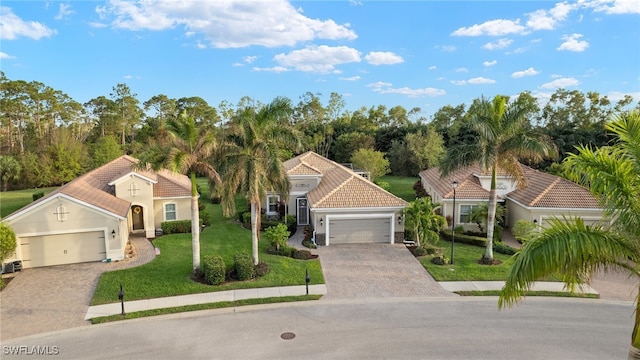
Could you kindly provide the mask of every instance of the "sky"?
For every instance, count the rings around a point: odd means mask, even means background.
[[[498,94],[513,96],[527,90],[544,103],[557,89],[593,91],[617,101],[627,94],[640,102],[640,0],[518,1],[293,1],[280,0],[260,1],[148,1],[21,1],[1,0],[0,5],[0,68],[10,80],[39,81],[83,103],[99,96],[109,96],[117,84],[126,84],[142,103],[156,95],[164,94],[172,98],[199,96],[216,108],[223,100],[236,105],[244,95],[266,104],[278,96],[289,97],[295,105],[306,92],[315,93],[326,106],[332,92],[340,94],[346,102],[346,110],[382,105],[390,108],[399,105],[407,109],[420,108],[422,116],[428,117],[444,105],[468,104],[478,97],[490,98]]]

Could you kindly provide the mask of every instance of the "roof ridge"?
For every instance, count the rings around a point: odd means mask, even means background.
[[[330,191],[328,192],[321,198],[315,203],[317,204],[322,203],[322,202],[340,189],[342,188],[352,179],[353,175],[343,181],[339,184],[340,185],[334,188]]]
[[[532,206],[534,205],[544,197],[555,185],[561,181],[561,177],[556,176],[556,179],[543,190],[529,205]]]

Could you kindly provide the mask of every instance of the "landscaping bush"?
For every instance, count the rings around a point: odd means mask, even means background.
[[[417,257],[423,256],[427,255],[427,249],[423,247],[414,247],[412,250],[413,255]]]
[[[390,191],[391,187],[389,183],[384,181],[375,180],[374,183],[386,191]]]
[[[307,260],[311,258],[312,256],[311,252],[307,250],[294,250],[292,254],[293,259]]]
[[[279,248],[279,249],[272,245],[266,248],[266,251],[268,254],[282,256],[288,257],[292,257],[292,255],[295,250],[295,249],[291,247],[286,245]]]
[[[251,213],[250,211],[246,211],[246,212],[241,213],[241,222],[244,224],[250,224],[251,222]]]
[[[264,262],[259,262],[257,266],[256,264],[254,267],[254,276],[257,278],[264,276],[269,273],[269,269],[270,271],[268,264]]]
[[[416,198],[420,198],[428,196],[428,194],[424,188],[423,188],[421,180],[419,180],[415,182],[413,186],[413,190],[415,191],[416,197]]]
[[[250,254],[243,252],[239,252],[234,255],[234,267],[238,280],[243,281],[252,279],[254,276],[254,268],[253,261]]]
[[[441,250],[439,248],[433,247],[425,247],[426,254],[428,255],[432,255],[437,253]]]
[[[518,219],[515,223],[511,229],[514,236],[519,243],[524,243],[529,236],[536,230],[537,226],[536,224],[530,221],[522,219]]]
[[[302,245],[308,248],[315,249],[318,247],[309,239],[305,239],[302,241]]]
[[[439,265],[445,265],[449,264],[449,260],[446,256],[442,255],[437,255],[430,261],[434,264]]]
[[[225,282],[225,275],[226,269],[224,261],[222,257],[215,255],[206,255],[203,259],[202,265],[203,265],[202,271],[205,279],[208,284],[213,285],[219,285]]]
[[[468,244],[482,247],[486,247],[486,238],[479,237],[467,235],[461,233],[455,232],[455,242]],[[443,231],[439,234],[446,240],[451,241],[451,231]]]
[[[44,192],[42,191],[34,193],[33,193],[32,197],[33,201],[35,201],[44,196]]]
[[[287,229],[286,224],[278,223],[277,225],[267,228],[264,233],[264,237],[269,241],[271,246],[275,246],[278,250],[282,247],[286,246],[290,233]]]
[[[161,223],[161,227],[163,231],[163,234],[184,233],[191,233],[191,220],[177,220],[175,221],[169,221]]]
[[[512,247],[502,243],[494,243],[493,245],[493,249],[495,252],[507,255],[511,255],[515,254],[517,250],[513,248]]]

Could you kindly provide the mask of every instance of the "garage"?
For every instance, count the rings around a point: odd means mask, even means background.
[[[328,234],[329,238],[328,245],[338,244],[363,243],[391,243],[391,219],[387,217],[385,218],[351,219],[329,219]]]
[[[20,238],[20,243],[22,255],[23,267],[27,268],[95,261],[100,261],[106,258],[105,239],[103,231],[95,231],[91,232],[84,232],[50,235],[23,237]]]

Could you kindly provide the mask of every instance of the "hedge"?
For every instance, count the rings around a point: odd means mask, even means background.
[[[204,277],[208,284],[213,285],[219,285],[225,282],[225,277],[226,271],[225,264],[223,258],[217,255],[206,255],[203,260],[203,273]]]

